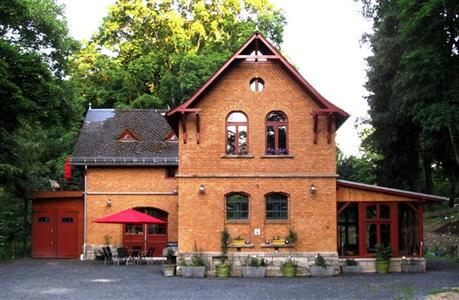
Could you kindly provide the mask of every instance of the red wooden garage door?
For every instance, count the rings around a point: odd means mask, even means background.
[[[55,208],[41,211],[34,211],[33,215],[32,230],[32,256],[44,258],[73,258],[78,257],[78,212]]]

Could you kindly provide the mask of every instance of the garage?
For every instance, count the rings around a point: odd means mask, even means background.
[[[83,243],[83,193],[80,191],[54,191],[50,192],[34,192],[32,195],[33,200],[32,209],[32,257],[37,258],[78,258],[82,251]]]

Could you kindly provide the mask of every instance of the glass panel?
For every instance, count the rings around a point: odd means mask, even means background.
[[[49,217],[39,217],[38,220],[39,223],[49,223],[50,220]]]
[[[73,218],[69,217],[66,217],[62,218],[62,223],[73,223]]]
[[[390,219],[390,206],[386,205],[380,205],[380,219]]]
[[[275,131],[273,126],[268,126],[267,129],[267,144],[266,153],[269,154],[275,154]]]
[[[235,194],[227,197],[227,205],[226,209],[227,213],[227,219],[230,220],[247,220],[248,218],[248,197],[244,195],[239,194]]]
[[[367,206],[366,207],[366,219],[376,219],[376,205],[369,205]]]
[[[239,148],[239,154],[246,154],[248,153],[247,134],[247,126],[239,126],[238,128],[239,140],[238,138]]]
[[[339,242],[338,240],[339,256],[355,256],[359,254],[358,237],[358,221],[357,217],[358,213],[358,204],[350,204],[346,209],[339,214],[338,218]]]
[[[139,234],[143,234],[143,225],[131,225],[127,224],[125,227],[125,233],[128,234],[133,234],[131,235]]]
[[[279,126],[278,129],[278,133],[279,135],[278,140],[279,138],[278,143],[279,145],[278,154],[288,154],[287,143],[287,126]]]
[[[390,233],[390,224],[381,224],[380,227],[380,232],[381,238],[380,236],[381,243],[385,244],[383,245],[387,245],[391,244]]]
[[[352,223],[357,223],[358,211],[358,205],[356,204],[352,204],[346,209],[347,217],[347,222]]]
[[[266,204],[266,219],[271,220],[284,220],[288,219],[288,201],[287,196],[280,194],[272,194],[267,197]]]
[[[279,111],[273,111],[268,114],[267,119],[268,122],[286,122],[287,120],[285,114]]]
[[[400,202],[398,211],[399,217],[399,245],[400,255],[407,256],[415,256],[419,254],[419,233],[418,220],[417,213],[410,207],[406,204]]]
[[[260,78],[253,78],[250,82],[250,89],[253,91],[257,92],[261,92],[264,88],[264,81]]]
[[[148,234],[167,234],[167,226],[162,224],[152,224],[148,225]]]
[[[228,122],[247,122],[247,117],[241,112],[234,112],[230,114],[227,119]]]
[[[236,154],[235,139],[236,126],[227,126],[227,154]]]
[[[366,240],[367,252],[370,253],[375,253],[375,247],[377,243],[377,229],[376,224],[367,224],[366,227]]]

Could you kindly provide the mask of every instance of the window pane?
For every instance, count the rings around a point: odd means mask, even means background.
[[[239,154],[246,154],[248,153],[247,134],[247,126],[240,126],[238,127],[239,141],[238,139],[239,147]]]
[[[148,234],[167,234],[167,227],[166,225],[158,224],[150,224],[148,230]]]
[[[385,244],[383,245],[387,245],[391,244],[390,233],[390,224],[381,224],[380,227],[381,243]]]
[[[236,126],[227,126],[227,154],[236,154],[235,139]]]
[[[419,226],[417,214],[413,209],[406,204],[400,202],[398,211],[399,229],[399,246],[400,254],[405,256],[418,255],[420,243],[419,242]]]
[[[376,224],[367,224],[366,227],[366,238],[367,252],[370,253],[375,253],[375,247],[377,243],[377,231]]]
[[[390,219],[390,206],[386,205],[380,205],[380,219]]]
[[[227,196],[226,205],[227,219],[230,220],[247,220],[248,218],[248,198],[246,195],[238,194],[232,194],[234,195]]]
[[[350,204],[339,214],[338,219],[338,228],[339,232],[338,237],[339,237],[338,244],[339,252],[337,253],[341,256],[355,256],[359,254],[359,247],[358,243],[359,239],[358,234],[358,204]]]
[[[125,233],[134,235],[139,234],[143,234],[143,225],[131,225],[127,224],[125,227]]]
[[[275,131],[273,126],[268,126],[267,129],[267,144],[266,153],[269,154],[275,154]]]
[[[278,154],[288,154],[287,143],[287,126],[279,126],[278,129],[278,133],[279,135],[278,140],[279,145]]]
[[[366,219],[376,219],[376,205],[369,205],[371,206],[366,206]]]
[[[284,220],[288,219],[288,201],[287,196],[280,194],[272,194],[267,197],[266,202],[266,219],[271,220]]]
[[[230,114],[227,119],[228,122],[247,122],[247,117],[241,112],[234,112]]]
[[[267,117],[267,121],[276,122],[286,122],[287,120],[285,114],[279,111],[272,111],[274,112],[270,112]]]

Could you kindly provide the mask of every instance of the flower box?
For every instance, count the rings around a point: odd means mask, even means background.
[[[328,266],[324,267],[314,265],[310,267],[311,276],[314,277],[329,277],[334,275],[334,267],[332,266]]]
[[[244,246],[245,244],[245,240],[243,239],[236,239],[232,240],[232,245],[237,246]]]
[[[205,274],[205,266],[181,266],[182,276],[183,277],[184,277],[203,278]]]
[[[285,245],[285,239],[273,239],[272,241],[272,245]]]
[[[247,266],[249,267],[243,267],[242,270],[242,276],[246,278],[256,278],[265,277],[266,272],[266,268],[264,267],[253,267]]]
[[[363,269],[362,266],[358,265],[352,266],[347,265],[343,265],[342,267],[341,265],[341,272],[344,274],[350,274],[361,273]]]
[[[425,272],[424,266],[421,264],[402,264],[401,267],[401,271],[403,272],[412,273]]]

